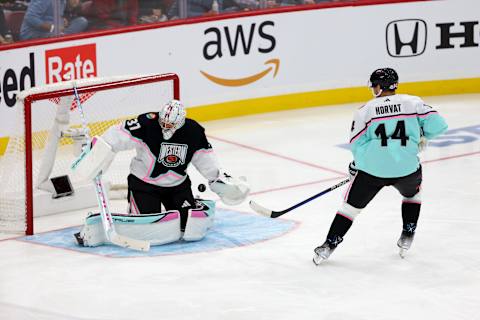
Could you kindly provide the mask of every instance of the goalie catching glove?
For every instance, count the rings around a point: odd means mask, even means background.
[[[226,173],[220,173],[218,178],[212,181],[209,181],[209,186],[211,190],[219,196],[223,203],[227,205],[235,205],[239,204],[244,201],[250,192],[250,188],[246,181],[246,177],[241,177],[238,179],[234,178]]]

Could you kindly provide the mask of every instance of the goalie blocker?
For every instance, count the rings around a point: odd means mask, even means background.
[[[196,208],[188,210],[188,217],[185,232],[181,232],[180,225],[180,215],[179,211],[175,210],[159,213],[136,215],[112,213],[112,216],[115,227],[119,234],[135,239],[149,241],[151,245],[162,245],[180,240],[189,241],[197,241],[204,238],[208,230],[213,224],[215,213],[215,202],[211,200],[196,200]],[[74,235],[79,245],[87,247],[94,247],[109,243],[105,236],[102,225],[101,218],[99,213],[90,213],[86,218],[85,223],[80,232]]]
[[[80,177],[87,181],[91,181],[98,175],[105,172],[108,168],[112,162],[115,157],[115,154],[112,150],[111,146],[104,141],[102,137],[97,136],[92,139],[91,148],[86,148],[80,155],[76,161],[72,164],[72,168],[78,173]]]

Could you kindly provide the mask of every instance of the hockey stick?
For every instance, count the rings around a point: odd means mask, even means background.
[[[101,178],[101,172],[94,179],[94,181],[96,192],[102,223],[107,240],[116,245],[123,247],[141,251],[149,251],[150,247],[150,243],[149,241],[134,239],[121,235],[116,232],[112,216],[109,207],[108,200]],[[87,124],[85,116],[78,92],[75,83],[73,87],[75,97],[80,115],[82,126],[85,132],[85,137],[87,141],[91,141],[87,128]],[[78,164],[81,159],[83,154],[90,148],[90,144],[87,143],[82,151],[82,155],[80,157],[72,166],[73,169]],[[96,142],[92,139],[92,143]]]
[[[95,177],[94,181],[96,189],[98,202],[101,209],[101,214],[102,223],[106,237],[111,243],[122,247],[129,248],[140,251],[149,251],[150,247],[150,243],[149,241],[134,239],[121,235],[116,232],[113,220],[108,204],[108,200],[105,196],[105,191],[103,185],[101,181],[101,173]]]
[[[252,200],[249,203],[250,207],[256,212],[262,215],[272,218],[276,218],[297,208],[321,196],[342,186],[350,181],[350,178],[348,178],[335,185],[330,187],[311,197],[286,209],[279,211],[274,211],[266,208],[260,205]]]

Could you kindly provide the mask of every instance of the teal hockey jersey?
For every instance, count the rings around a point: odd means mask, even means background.
[[[430,106],[426,105],[420,97],[402,94],[396,94],[389,96],[379,97],[371,100],[355,112],[350,135],[350,145],[354,158],[356,168],[374,176],[385,178],[403,177],[416,171],[420,165],[418,154],[419,150],[418,146],[422,134],[426,139],[431,139],[445,132],[448,127],[443,117]]]

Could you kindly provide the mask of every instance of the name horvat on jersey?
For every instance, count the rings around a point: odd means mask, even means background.
[[[377,115],[381,115],[387,113],[396,113],[401,112],[401,104],[393,104],[391,105],[379,106],[375,108],[376,113]]]
[[[158,158],[158,162],[162,163],[165,167],[176,167],[180,165],[185,164],[185,161],[187,153],[188,145],[184,144],[180,144],[168,143],[162,142],[161,144],[160,153]]]

